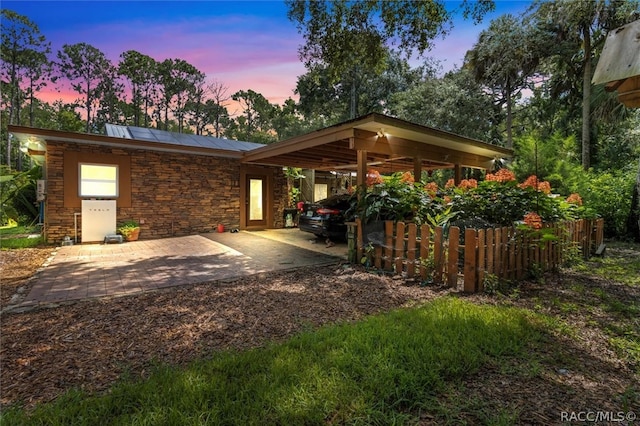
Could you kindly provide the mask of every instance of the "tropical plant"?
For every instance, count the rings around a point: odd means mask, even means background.
[[[10,172],[8,168],[3,166],[1,170],[0,181],[0,208],[2,215],[0,218],[0,224],[4,225],[12,220],[20,224],[26,224],[32,222],[38,215],[38,210],[36,206],[36,181],[41,175],[42,171],[41,167],[37,166],[25,172]]]
[[[138,222],[133,220],[128,220],[119,225],[117,229],[120,234],[126,239],[130,239],[133,234],[140,229],[140,226]]]

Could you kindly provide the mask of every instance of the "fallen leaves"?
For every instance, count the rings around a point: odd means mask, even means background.
[[[217,350],[230,348],[245,349],[284,339],[303,329],[337,321],[355,320],[364,316],[398,307],[413,300],[427,300],[443,293],[437,289],[408,286],[400,281],[337,265],[333,268],[308,268],[249,277],[228,283],[208,283],[119,298],[85,301],[63,306],[29,312],[5,314],[2,323],[2,342],[0,353],[3,388],[0,401],[2,405],[25,401],[28,405],[53,399],[66,390],[77,387],[92,391],[105,390],[125,371],[134,376],[143,377],[152,363],[159,362],[180,365]]]
[[[356,267],[337,264],[333,267],[315,267],[258,275],[229,282],[206,283],[111,299],[83,301],[55,308],[3,315],[0,348],[0,405],[19,403],[29,407],[55,398],[71,388],[80,388],[90,392],[103,392],[125,372],[133,378],[145,378],[155,363],[182,365],[212,352],[229,348],[246,349],[285,339],[300,331],[339,321],[353,321],[368,315],[450,294],[453,290],[437,287],[422,287],[394,277],[377,275]],[[601,326],[613,323],[615,312],[601,307],[603,291],[623,304],[640,299],[640,288],[574,274],[566,274],[545,284],[522,283],[517,297],[500,298],[483,295],[464,296],[477,303],[510,304],[557,318],[570,326],[572,333],[544,337],[550,342],[531,348],[538,358],[531,368],[523,360],[513,360],[514,365],[487,365],[464,381],[465,395],[442,395],[441,404],[460,406],[460,420],[472,424],[478,421],[463,404],[475,401],[492,401],[491,410],[513,410],[525,424],[550,424],[559,422],[559,412],[587,407],[605,410],[621,410],[623,405],[617,397],[628,389],[640,389],[638,375],[610,346]],[[20,269],[11,285],[25,285],[25,277],[36,270],[49,254],[44,251],[8,256],[3,252],[3,271]],[[429,412],[421,416],[421,424],[436,424],[439,420]],[[7,300],[3,281],[3,303]]]

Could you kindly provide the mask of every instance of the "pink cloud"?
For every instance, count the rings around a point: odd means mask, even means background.
[[[306,71],[299,60],[297,50],[302,39],[293,28],[285,30],[262,18],[230,16],[224,19],[213,17],[196,21],[178,20],[171,22],[151,23],[143,20],[87,25],[74,29],[73,34],[54,34],[54,40],[63,40],[59,46],[53,45],[54,52],[64,44],[73,44],[84,40],[104,52],[113,63],[117,64],[120,54],[128,50],[136,50],[159,61],[169,58],[185,60],[207,75],[207,80],[216,80],[228,87],[230,94],[240,90],[251,89],[262,94],[273,103],[281,103],[293,94],[298,76]],[[64,93],[63,99],[74,99],[78,96],[63,88],[61,93],[56,95],[46,94],[47,99],[57,99]]]

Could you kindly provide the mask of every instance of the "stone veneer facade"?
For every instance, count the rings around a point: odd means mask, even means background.
[[[241,164],[239,159],[111,147],[53,141],[47,141],[46,173],[47,189],[45,216],[45,236],[48,243],[59,243],[66,235],[74,239],[76,231],[74,223],[74,213],[80,213],[82,208],[65,206],[64,195],[64,151],[72,151],[92,155],[117,155],[130,157],[131,181],[131,207],[117,207],[117,224],[127,220],[135,220],[141,223],[140,239],[152,239],[215,232],[219,223],[223,224],[227,230],[240,227],[240,190]],[[282,213],[287,201],[286,179],[279,167],[262,168],[273,176],[273,190],[271,202],[273,223],[268,227],[283,227]],[[77,234],[81,242],[81,217],[78,215]]]

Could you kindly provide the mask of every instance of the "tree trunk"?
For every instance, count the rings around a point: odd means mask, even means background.
[[[590,168],[590,150],[591,146],[590,135],[590,105],[591,83],[591,47],[590,30],[589,25],[584,25],[582,29],[583,33],[584,47],[583,97],[582,106],[582,165],[585,171]]]
[[[507,83],[507,88],[505,96],[506,100],[507,108],[506,124],[507,136],[507,148],[512,149],[513,147],[512,123],[513,122],[512,115],[512,104],[511,89]]]
[[[636,242],[640,242],[640,161],[639,159],[638,171],[633,191],[631,207],[627,221],[627,230],[633,237]]]
[[[91,110],[91,105],[90,86],[90,82],[91,81],[87,80],[87,84],[86,103],[87,116],[86,127],[86,133],[89,133],[90,126]]]

